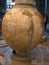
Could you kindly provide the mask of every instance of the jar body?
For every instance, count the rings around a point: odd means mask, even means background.
[[[9,46],[13,49],[19,54],[25,56],[27,56],[32,48],[33,48],[37,45],[38,45],[42,37],[44,29],[43,18],[41,14],[39,12],[36,7],[32,6],[25,5],[21,6],[23,5],[16,5],[18,6],[14,6],[11,10],[6,13],[3,19],[2,28],[3,35],[5,40]]]

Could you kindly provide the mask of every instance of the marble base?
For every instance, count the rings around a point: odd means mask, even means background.
[[[0,55],[0,60],[3,60],[1,61],[0,62],[0,64],[3,65],[49,65],[49,39],[46,40],[48,41],[43,41],[42,44],[39,45],[35,48],[31,50],[33,51],[30,51],[31,55],[31,57],[22,57],[18,55],[16,55],[18,54],[14,52],[13,54],[13,49],[9,48],[11,47],[6,46],[6,43],[2,43],[4,42],[4,40],[1,40],[0,43],[0,53],[3,53],[4,55],[4,57],[1,57]],[[2,44],[2,47],[1,45]],[[5,45],[4,46],[4,44],[5,44]],[[47,45],[46,46],[46,44],[47,44]]]

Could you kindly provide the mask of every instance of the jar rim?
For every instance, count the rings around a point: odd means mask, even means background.
[[[14,5],[25,5],[29,6],[36,7],[34,4],[30,4],[24,3],[19,3]]]

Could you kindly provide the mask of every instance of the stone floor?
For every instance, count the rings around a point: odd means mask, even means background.
[[[23,62],[21,57],[21,59],[18,59],[18,56],[13,54],[13,49],[12,49],[9,47],[7,45],[4,40],[0,40],[0,53],[4,55],[0,55],[0,65],[49,65],[49,32],[45,32],[43,37],[39,45],[35,48],[30,51],[31,55],[31,60],[27,61],[24,60]]]

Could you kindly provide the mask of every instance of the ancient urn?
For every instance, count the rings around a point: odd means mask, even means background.
[[[2,26],[2,32],[5,40],[8,45],[17,52],[18,55],[23,56],[28,56],[30,53],[31,49],[35,47],[40,43],[43,33],[44,29],[43,18],[41,14],[33,4],[34,2],[34,0],[16,0],[16,2],[15,6],[6,13],[3,19]]]

